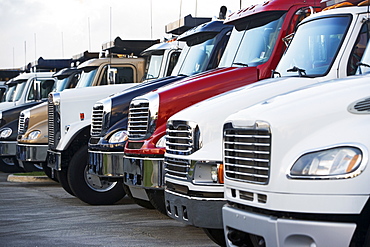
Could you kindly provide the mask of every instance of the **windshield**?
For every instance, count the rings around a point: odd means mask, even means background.
[[[14,84],[9,85],[5,95],[4,100],[6,102],[13,102],[16,88],[18,84],[18,83]]]
[[[58,79],[53,90],[54,92],[58,92],[63,91],[66,87],[69,79],[67,76],[66,78]]]
[[[214,37],[204,42],[190,47],[186,45],[183,49],[180,56],[177,64],[174,69],[172,73],[173,76],[180,75],[184,75],[188,76],[202,72],[207,69],[208,62],[212,53],[212,52],[216,45],[216,41],[218,34]],[[181,60],[183,62],[181,65]]]
[[[149,56],[148,61],[149,66],[148,66],[146,74],[144,80],[157,79],[159,76],[161,66],[163,58],[163,54],[159,55],[156,55],[152,54],[154,55]]]
[[[22,94],[23,91],[26,84],[26,80],[22,81],[19,82],[19,84],[18,82],[14,93],[14,97],[12,101],[17,101],[21,98]]]
[[[276,71],[282,76],[294,76],[303,75],[311,77],[323,76],[328,72],[334,60],[342,42],[351,19],[350,16],[337,16],[335,17],[329,17],[318,19],[305,23],[298,27],[297,31],[288,48],[278,65]]]
[[[263,25],[251,27],[254,23],[255,19],[251,19],[246,25],[244,29],[239,30],[235,28],[233,30],[228,44],[220,62],[219,67],[231,67],[256,66],[265,63],[270,57],[273,50],[286,14],[279,14],[271,21]]]
[[[92,67],[89,67],[83,68],[83,70],[81,74],[81,77],[76,87],[77,88],[83,87],[87,87],[91,86],[93,82],[98,69],[98,67],[96,66]]]

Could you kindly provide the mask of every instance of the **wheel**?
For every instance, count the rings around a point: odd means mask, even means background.
[[[121,181],[113,182],[106,180],[94,175],[88,173],[88,166],[87,162],[88,158],[88,146],[83,146],[74,154],[69,163],[67,175],[69,184],[76,197],[77,197],[84,202],[93,205],[110,205],[115,203],[122,199],[126,195],[123,188],[123,184]]]
[[[73,196],[75,196],[75,195],[70,186],[68,181],[67,174],[68,169],[63,167],[61,171],[55,171],[57,179],[61,185],[64,190],[68,193]]]
[[[23,167],[26,172],[41,171],[43,170],[43,167],[39,165],[32,162],[21,162],[23,163]]]
[[[14,157],[1,157],[0,160],[0,171],[7,173],[15,173],[24,172],[24,169],[21,167],[20,167],[18,162],[16,158]]]
[[[203,230],[210,239],[214,242],[220,246],[226,246],[226,242],[225,238],[224,231],[223,229],[219,229],[203,228]]]
[[[167,213],[165,202],[164,191],[163,189],[157,190],[159,189],[146,189],[146,192],[148,196],[150,202],[158,211],[167,216],[168,216]]]
[[[53,172],[53,170],[49,167],[48,167],[46,162],[43,162],[41,165],[43,170],[47,176],[51,179],[56,182],[60,182],[59,181],[55,172]]]
[[[148,201],[136,198],[133,197],[129,188],[127,185],[123,185],[124,189],[124,190],[130,199],[131,199],[138,205],[147,209],[155,209],[155,207]]]

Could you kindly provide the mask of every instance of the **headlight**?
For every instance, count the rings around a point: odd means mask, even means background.
[[[29,141],[30,140],[34,140],[38,138],[40,136],[41,132],[38,130],[34,130],[36,131],[32,131],[28,136]]]
[[[108,143],[121,143],[128,140],[128,136],[127,131],[121,130],[122,131],[118,131],[111,136],[108,141],[110,142]]]
[[[165,148],[166,146],[166,140],[165,135],[161,137],[156,144],[156,147],[161,148]]]
[[[12,129],[10,128],[4,128],[0,130],[0,138],[8,138],[12,133]]]
[[[340,147],[326,150],[309,153],[302,156],[298,159],[292,167],[290,174],[291,178],[315,179],[334,178],[345,178],[352,177],[358,175],[361,171],[354,173],[360,165],[362,158],[362,154],[360,150],[356,148],[350,147]]]

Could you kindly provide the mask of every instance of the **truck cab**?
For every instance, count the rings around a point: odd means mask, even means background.
[[[69,163],[78,158],[83,158],[80,150],[87,150],[87,144],[90,137],[90,127],[92,114],[91,110],[96,101],[127,89],[138,85],[146,78],[145,73],[145,68],[148,61],[157,62],[153,58],[157,49],[150,47],[145,48],[145,57],[140,56],[141,51],[138,49],[131,49],[137,53],[131,53],[135,57],[110,57],[90,60],[84,63],[79,66],[83,71],[81,78],[76,88],[59,93],[50,94],[48,106],[48,144],[38,143],[38,147],[47,146],[47,155],[45,160],[48,167],[57,174],[57,179],[65,190],[71,194],[75,195],[69,184],[70,177],[68,177]],[[167,61],[167,57],[160,62],[165,63],[168,69],[164,69],[159,66],[154,66],[158,70],[162,70],[157,73],[148,65],[148,70],[157,75],[161,76],[165,75],[173,64],[177,59],[177,53],[181,49],[181,45],[175,46],[166,46],[172,50],[166,53],[172,62]],[[105,184],[109,188],[115,187],[118,194],[121,198],[124,196],[123,187],[106,181],[101,182],[98,186],[96,180],[90,180],[89,188],[93,190],[96,188],[102,191],[106,191]],[[124,48],[123,51],[129,50],[121,44],[120,48]],[[127,43],[133,46],[133,41]]]
[[[40,104],[26,109],[20,112],[18,122],[18,133],[17,140],[16,155],[19,165],[26,171],[38,170],[44,168],[45,172],[48,174],[45,164],[47,148],[46,144],[43,149],[37,145],[40,141],[47,143],[47,125],[47,101]],[[75,88],[79,80],[82,70],[74,67],[72,68],[66,68],[59,71],[52,76],[57,79],[53,92],[59,92],[69,88]]]
[[[369,215],[370,211],[368,182],[370,174],[367,168],[369,164],[369,135],[368,131],[369,113],[369,58],[370,50],[368,45],[361,61],[361,70],[364,74],[341,79],[331,80],[284,93],[264,100],[229,116],[225,119],[223,127],[223,159],[225,167],[224,184],[226,204],[222,210],[225,234],[228,246],[344,246],[369,246]],[[247,151],[259,153],[252,157],[240,154]],[[248,165],[248,160],[254,159],[254,165]],[[255,136],[254,140],[249,139],[251,135]],[[260,145],[259,151],[255,150]]]
[[[89,141],[88,159],[90,176],[95,176],[108,179],[112,181],[122,181],[123,177],[123,150],[127,140],[127,126],[129,105],[132,99],[138,96],[159,88],[201,73],[207,70],[214,69],[218,65],[220,56],[223,52],[229,39],[232,26],[223,24],[223,20],[216,19],[201,24],[186,31],[177,38],[177,40],[186,43],[183,48],[178,61],[170,76],[134,87],[114,96],[98,101],[93,108],[93,117],[91,129],[91,137]],[[130,196],[140,205],[149,208],[153,207],[149,202],[141,200],[131,196],[131,192],[126,188]],[[79,193],[75,190],[80,199],[88,203],[94,198],[84,193]],[[205,56],[205,51],[209,52],[208,56]],[[102,197],[102,193],[96,196]]]
[[[24,170],[18,166],[19,165],[15,158],[16,148],[16,139],[19,113],[23,110],[42,103],[42,102],[46,101],[48,93],[54,88],[56,79],[52,76],[55,72],[38,72],[34,73],[24,73],[9,81],[8,86],[8,90],[5,96],[7,102],[0,103],[4,108],[0,112],[0,133],[2,133],[0,137],[0,170],[4,172],[15,172]]]
[[[321,17],[320,21],[324,20],[328,22],[321,25],[320,29],[315,30],[312,25],[319,25],[313,22],[315,16],[319,18],[320,12],[304,19],[298,27],[291,44],[275,70],[283,73],[281,78],[265,80],[227,92],[193,106],[171,117],[167,125],[166,150],[164,166],[166,170],[166,186],[165,199],[168,215],[182,222],[204,228],[207,232],[211,231],[213,236],[221,236],[217,232],[222,232],[222,226],[221,207],[226,202],[223,198],[222,173],[222,122],[232,112],[262,100],[263,98],[328,79],[353,75],[356,68],[358,60],[353,59],[354,55],[361,57],[368,41],[367,33],[362,30],[363,26],[348,22],[341,30],[329,24],[332,20]],[[297,71],[285,72],[303,61],[309,64],[309,59],[315,67],[305,75],[300,75]],[[294,55],[303,54],[301,58],[295,60]],[[355,39],[350,39],[351,35],[355,36]],[[332,40],[331,46],[326,45]],[[307,39],[312,42],[302,42]],[[357,23],[360,23],[361,19],[357,19]],[[354,30],[346,31],[350,27]],[[316,56],[317,52],[321,56]]]

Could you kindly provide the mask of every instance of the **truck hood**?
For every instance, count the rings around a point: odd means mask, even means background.
[[[370,172],[368,161],[370,142],[370,133],[368,129],[370,118],[370,110],[367,104],[360,112],[353,107],[359,103],[370,101],[370,91],[369,76],[357,76],[347,79],[340,79],[325,82],[277,96],[231,115],[224,122],[231,123],[235,128],[253,126],[256,120],[265,121],[270,125],[271,137],[271,150],[269,179],[266,185],[243,183],[243,190],[250,191],[263,191],[270,194],[266,207],[272,207],[275,203],[275,211],[284,208],[283,202],[279,203],[277,198],[272,195],[278,193],[288,194],[333,195],[368,195],[370,191],[368,186],[368,179]],[[294,163],[303,155],[336,147],[345,147],[355,147],[362,151],[362,160],[356,174],[352,174],[345,178],[338,179],[338,177],[309,179],[299,179],[287,178]],[[238,183],[231,180],[226,180],[225,185],[229,183]],[[357,204],[354,200],[351,204]]]
[[[320,78],[286,77],[281,78],[273,78],[264,80],[235,89],[200,102],[181,111],[172,116],[169,120],[176,120],[192,122],[196,124],[200,131],[202,146],[198,151],[186,156],[187,159],[198,160],[207,160],[222,161],[222,133],[223,123],[228,116],[233,113],[257,103],[273,96],[302,87],[316,83],[320,80]],[[167,154],[165,155],[169,157],[174,157],[179,155]]]

